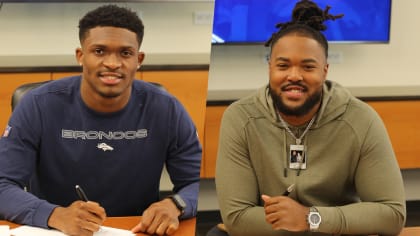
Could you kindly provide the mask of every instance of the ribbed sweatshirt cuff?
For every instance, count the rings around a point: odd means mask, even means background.
[[[50,216],[52,212],[57,206],[57,205],[52,204],[45,201],[43,201],[39,206],[35,213],[35,214],[33,218],[33,226],[35,226],[45,228],[49,228],[48,225],[48,221]]]

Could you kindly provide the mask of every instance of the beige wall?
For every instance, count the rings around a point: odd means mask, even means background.
[[[91,10],[105,3],[30,3],[26,2],[10,3],[5,2],[0,11],[0,28],[1,32],[0,43],[0,66],[65,65],[75,65],[74,54],[74,49],[79,46],[77,25],[79,20],[87,11]],[[142,49],[147,55],[145,63],[157,64],[152,61],[157,58],[163,60],[161,63],[208,64],[209,60],[211,44],[211,24],[194,24],[194,12],[213,13],[214,2],[210,0],[188,1],[153,1],[117,3],[122,6],[127,6],[137,11],[145,23],[145,34]]]
[[[193,12],[213,12],[213,0],[191,0],[189,1],[153,1],[120,3],[136,10],[143,17],[146,32],[142,48],[147,54],[145,64],[205,64],[209,63],[209,54],[212,49],[209,85],[209,99],[233,99],[241,97],[253,91],[267,82],[267,66],[264,60],[268,50],[261,45],[237,46],[210,46],[211,34],[211,25],[197,25],[193,23]],[[399,0],[393,1],[391,23],[391,40],[389,44],[330,44],[330,54],[343,56],[340,62],[331,61],[329,79],[340,82],[354,93],[361,96],[390,95],[420,95],[420,79],[417,72],[419,61],[417,57],[420,53],[420,31],[416,29],[416,22],[420,22],[420,15],[416,11],[420,6],[420,1]],[[102,3],[29,3],[4,3],[0,13],[0,65],[4,67],[9,66],[27,66],[76,65],[73,54],[75,48],[79,46],[77,35],[77,24],[80,17]]]

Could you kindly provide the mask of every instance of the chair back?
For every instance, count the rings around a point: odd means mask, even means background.
[[[15,89],[12,95],[11,106],[13,111],[16,106],[27,92],[46,83],[51,82],[49,81],[44,81],[40,82],[30,83],[24,84]]]

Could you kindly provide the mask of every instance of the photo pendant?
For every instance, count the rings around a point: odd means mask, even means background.
[[[306,169],[306,159],[305,146],[303,145],[290,145],[290,151],[289,164],[289,168],[294,169]]]

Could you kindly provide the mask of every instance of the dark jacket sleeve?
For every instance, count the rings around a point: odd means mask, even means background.
[[[171,136],[168,157],[166,162],[166,166],[172,182],[174,185],[174,192],[179,193],[187,205],[184,214],[181,218],[189,218],[194,217],[197,213],[197,208],[200,174],[200,168],[202,153],[201,145],[199,141],[197,132],[194,124],[187,112],[178,101],[175,101],[174,111],[168,113],[172,116],[170,120],[172,121],[169,125]]]
[[[7,220],[17,223],[47,228],[48,219],[52,211],[57,206],[44,201],[23,189],[29,185],[30,179],[34,172],[37,155],[37,147],[39,143],[40,124],[39,113],[38,113],[33,99],[30,94],[27,94],[14,111],[11,117],[7,128],[8,132],[0,140],[0,216]]]

